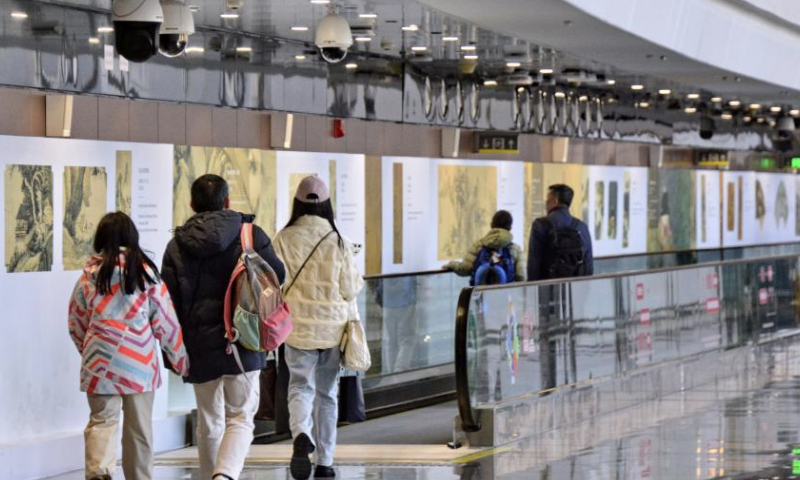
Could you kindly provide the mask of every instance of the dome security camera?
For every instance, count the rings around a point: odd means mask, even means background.
[[[342,61],[346,56],[349,48],[353,43],[351,28],[345,18],[339,15],[332,9],[321,21],[318,26],[315,39],[315,43],[319,50],[322,57],[326,62],[334,64]]]
[[[159,50],[161,54],[167,57],[176,57],[185,52],[188,42],[188,37],[195,32],[195,28],[192,13],[188,5],[176,0],[167,0],[162,3],[163,14],[164,20],[161,26],[159,36]]]
[[[112,7],[112,19],[114,27],[116,49],[121,56],[132,62],[140,63],[146,61],[157,53],[159,45],[159,29],[163,21],[163,13],[162,8],[158,0],[114,0]]]
[[[700,137],[705,140],[709,140],[713,137],[715,130],[715,123],[713,119],[709,116],[703,116],[700,120],[699,131]]]
[[[778,119],[776,127],[778,134],[778,138],[783,139],[787,139],[791,138],[795,130],[795,121],[793,117],[787,116],[783,116]]]

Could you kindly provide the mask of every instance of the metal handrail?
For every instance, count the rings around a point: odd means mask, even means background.
[[[397,278],[417,276],[425,276],[438,275],[453,272],[450,270],[440,269],[438,270],[428,270],[411,272],[407,272],[387,274],[373,275],[364,277],[364,280],[375,280]]]

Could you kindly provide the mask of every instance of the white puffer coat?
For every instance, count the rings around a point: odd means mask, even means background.
[[[334,232],[322,242],[299,275],[285,298],[291,310],[294,328],[286,343],[295,348],[304,350],[338,348],[348,320],[348,305],[358,295],[364,283],[355,263],[349,241],[343,238],[344,247],[340,247],[338,237]],[[298,271],[317,243],[332,230],[327,220],[313,215],[306,215],[298,219],[295,224],[279,232],[274,238],[274,248],[286,267],[285,289],[291,285]]]

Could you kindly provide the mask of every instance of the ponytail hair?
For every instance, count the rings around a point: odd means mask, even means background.
[[[111,290],[111,283],[117,268],[121,269],[121,287],[126,296],[135,293],[137,289],[143,292],[148,284],[154,284],[160,277],[156,266],[151,259],[144,254],[139,245],[139,234],[133,221],[125,214],[120,212],[106,214],[101,220],[97,229],[93,244],[95,252],[103,258],[96,280],[96,288],[101,295],[107,295]],[[125,255],[125,263],[124,267],[116,265],[118,258],[123,251]],[[152,274],[144,267],[149,267]]]

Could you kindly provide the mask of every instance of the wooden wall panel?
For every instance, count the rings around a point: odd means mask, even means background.
[[[212,146],[221,147],[237,146],[237,110],[226,108],[212,108]]]
[[[366,122],[365,133],[365,144],[364,153],[368,155],[382,155],[384,152],[384,145],[385,141],[384,137],[385,131],[385,124],[377,122]]]
[[[212,133],[213,128],[212,121],[212,108],[204,106],[192,105],[187,105],[185,118],[186,132],[186,144],[196,146],[213,146]]]
[[[139,101],[129,102],[129,139],[134,142],[155,143],[159,142],[159,120],[158,103],[154,102]]]
[[[259,148],[262,144],[262,126],[261,117],[267,114],[256,111],[250,110],[236,110],[237,118],[237,130],[236,128],[237,141],[236,146],[243,148]]]
[[[347,130],[352,121],[349,120],[344,120],[345,137],[338,138],[334,138],[333,134],[334,118],[325,118],[325,129],[323,134],[325,139],[326,144],[325,151],[328,152],[347,152],[346,143],[346,135],[350,133]]]
[[[305,120],[305,150],[312,152],[323,152],[327,151],[327,146],[326,139],[328,119],[324,117],[312,116],[304,116]]]
[[[98,139],[112,141],[128,141],[130,138],[130,114],[129,114],[131,102],[121,98],[114,98],[100,97],[98,105]]]
[[[186,121],[187,123],[187,108],[185,104],[180,104],[158,103],[159,126],[158,131],[158,142],[171,144],[182,145],[187,144]]]
[[[36,95],[22,90],[10,89],[5,89],[0,92],[0,112],[4,112],[0,117],[0,130],[11,135],[35,135],[35,131],[44,134],[43,130],[40,125],[35,125],[35,119],[43,120],[45,104],[44,95]]]
[[[87,96],[75,96],[73,106],[73,115],[72,138],[95,140],[99,139],[99,122],[98,118],[99,112],[99,98]]]
[[[366,140],[367,126],[368,122],[356,119],[350,119],[345,122],[345,129],[346,133],[345,140],[346,147],[345,152],[354,154],[364,153],[366,148]]]

